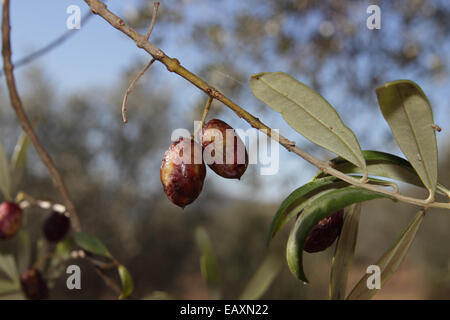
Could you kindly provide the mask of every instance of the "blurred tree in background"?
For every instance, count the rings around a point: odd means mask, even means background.
[[[128,267],[135,280],[136,290],[132,297],[142,298],[159,289],[176,298],[207,298],[206,286],[201,278],[193,230],[202,224],[209,233],[219,261],[225,298],[236,298],[266,255],[265,238],[271,218],[280,202],[262,201],[262,191],[272,179],[274,184],[295,186],[311,177],[311,168],[305,168],[305,176],[289,173],[262,179],[253,165],[240,182],[223,182],[208,175],[202,195],[183,212],[167,200],[160,185],[159,168],[164,150],[168,147],[172,130],[181,127],[192,129],[192,121],[200,118],[205,99],[195,88],[178,88],[189,84],[160,75],[165,71],[155,64],[139,82],[128,101],[130,124],[121,123],[120,106],[126,88],[145,62],[135,59],[112,88],[98,86],[82,92],[54,92],[50,75],[38,67],[29,67],[22,94],[25,106],[45,147],[49,150],[68,185],[78,208],[84,229],[102,239],[120,261]],[[449,87],[450,5],[447,1],[375,1],[382,9],[382,28],[373,32],[365,27],[367,2],[363,1],[310,1],[306,0],[192,1],[162,1],[152,41],[234,99],[267,122],[298,139],[281,120],[252,98],[247,81],[252,73],[263,71],[285,71],[322,93],[340,112],[364,144],[391,152],[397,150],[386,127],[367,129],[373,116],[380,117],[373,89],[382,82],[396,78],[411,78],[422,86],[430,99],[438,122],[448,142],[448,95],[445,89]],[[427,217],[409,256],[399,272],[410,276],[394,278],[377,297],[394,298],[450,298],[449,220],[446,215],[431,212]],[[415,211],[413,207],[395,204],[384,200],[365,205],[355,263],[349,286],[360,278],[367,265],[373,263]],[[331,249],[324,253],[307,256],[306,268],[314,264],[310,287],[295,281],[284,262],[282,272],[263,298],[326,298]],[[33,150],[27,165],[28,171],[21,187],[36,198],[59,201],[58,194]],[[57,284],[54,298],[111,298],[115,296],[87,266],[81,292],[67,292],[64,278]],[[1,87],[0,136],[9,152],[20,133],[18,124],[7,102],[5,87]],[[145,30],[150,22],[152,4],[142,0],[137,7],[130,6],[120,14],[134,27]],[[441,148],[440,182],[450,184],[450,149]],[[34,209],[28,214],[27,229],[33,230],[33,240],[42,236],[36,226],[45,217]],[[214,102],[211,116],[221,116],[231,124],[242,124],[236,117]],[[286,234],[281,234],[270,249],[283,259]],[[18,244],[17,239],[0,243],[0,251],[12,251]],[[239,184],[244,192],[239,197],[228,191]],[[282,152],[280,162],[293,157],[286,152]],[[363,121],[351,122],[356,112]],[[315,148],[301,140],[303,149]],[[288,193],[274,196],[279,200]],[[294,159],[300,167],[302,159]]]

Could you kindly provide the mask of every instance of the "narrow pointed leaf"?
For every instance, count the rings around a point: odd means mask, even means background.
[[[15,147],[13,155],[11,161],[11,173],[13,184],[15,187],[21,179],[26,162],[28,148],[30,144],[30,141],[27,135],[24,132],[20,137]]]
[[[414,82],[407,80],[398,80],[400,81],[389,82],[376,89],[379,104],[383,115],[388,123],[399,146],[421,179],[423,183],[429,191],[431,196],[433,196],[436,188],[437,180],[437,169],[438,157],[437,144],[432,110],[429,101],[419,86]]]
[[[369,175],[384,177],[400,181],[421,187],[424,186],[422,182],[414,169],[408,161],[402,158],[392,154],[378,151],[364,150],[363,153],[366,162]],[[344,173],[362,173],[361,169],[341,157],[338,157],[330,160],[334,167],[336,169]],[[444,186],[438,182],[437,188],[440,193],[450,196],[449,190]],[[314,179],[322,178],[328,176],[321,171],[319,171],[316,175]]]
[[[20,271],[20,272],[24,272],[30,265],[31,259],[31,244],[29,235],[26,231],[22,230],[18,233],[19,239],[20,247],[18,251],[18,267]]]
[[[11,198],[11,175],[9,169],[9,165],[8,158],[5,152],[2,142],[0,140],[0,191],[2,192],[5,199],[10,200]]]
[[[269,255],[264,261],[255,273],[247,285],[239,298],[241,300],[256,300],[260,298],[268,289],[279,272],[281,267],[281,263],[277,257],[273,255]]]
[[[343,226],[337,243],[334,256],[332,260],[330,276],[329,295],[331,300],[340,300],[345,299],[345,294],[347,283],[348,275],[353,259],[357,240],[361,208],[361,203],[357,203],[350,206],[346,209]]]
[[[207,284],[210,292],[213,298],[218,299],[220,296],[219,288],[220,284],[220,276],[218,264],[208,235],[206,231],[203,227],[199,227],[196,229],[195,236],[197,245],[201,253],[200,261],[201,273],[203,278]]]
[[[267,236],[266,245],[270,245],[270,242],[281,229],[304,208],[306,207],[325,191],[332,189],[336,189],[348,186],[349,184],[335,177],[329,176],[314,179],[308,183],[293,191],[282,203],[274,216]],[[384,185],[389,185],[390,182],[385,181],[373,178],[369,178],[369,182],[373,184]]]
[[[77,245],[83,249],[94,254],[95,254],[106,257],[111,257],[111,255],[106,247],[100,240],[93,236],[85,233],[83,232],[78,232],[74,234],[74,240]]]
[[[308,282],[307,278],[304,272],[303,265],[303,247],[310,232],[320,220],[332,214],[337,211],[355,203],[362,202],[378,198],[390,198],[384,194],[353,186],[350,186],[339,189],[326,191],[314,200],[304,211],[297,220],[291,232],[288,240],[286,253],[288,265],[292,273],[301,281]]]
[[[365,163],[360,146],[354,134],[342,121],[335,109],[321,96],[311,88],[282,72],[275,72],[273,73],[261,73],[253,75],[250,79],[250,83],[251,89],[256,98],[257,98],[276,111],[281,113],[286,122],[294,129],[312,142],[329,150],[341,156],[361,168],[365,168]]]
[[[271,224],[267,238],[267,246],[270,242],[274,237],[283,227],[287,223],[301,211],[311,197],[319,192],[335,187],[339,179],[332,177],[324,177],[326,178],[317,179],[306,184],[295,190],[282,202],[273,219]]]
[[[375,264],[381,269],[381,287],[385,284],[397,270],[404,259],[416,235],[426,213],[421,209],[415,216],[407,227],[395,242]],[[379,291],[375,289],[368,289],[367,284],[367,280],[370,274],[366,274],[357,284],[350,293],[347,299],[370,299]]]
[[[0,272],[7,276],[10,280],[14,281],[18,281],[19,279],[19,275],[17,267],[15,260],[13,256],[9,254],[0,254]]]
[[[131,295],[134,289],[134,286],[133,281],[131,275],[125,266],[121,265],[119,265],[118,270],[119,276],[121,280],[122,290],[122,292],[119,298],[120,299],[124,299]]]
[[[1,296],[19,291],[20,289],[21,291],[20,285],[18,281],[15,282],[7,280],[0,279],[0,296]]]

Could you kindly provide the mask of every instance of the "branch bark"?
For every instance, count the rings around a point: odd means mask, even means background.
[[[63,198],[71,217],[73,229],[79,231],[82,229],[73,202],[66,186],[58,170],[57,170],[51,157],[41,143],[35,133],[31,123],[25,112],[16,86],[14,74],[14,67],[11,59],[10,22],[10,0],[3,0],[2,19],[2,47],[3,67],[8,89],[11,104],[22,127],[24,132],[28,135],[36,151],[42,162],[46,167],[55,185],[59,190]]]
[[[107,9],[107,5],[99,0],[84,0],[89,6],[92,12],[100,16],[115,28],[124,33],[135,42],[136,46],[143,49],[155,59],[163,63],[170,72],[174,72],[194,85],[211,97],[220,101],[253,127],[263,132],[270,137],[278,142],[289,151],[295,153],[327,174],[332,175],[350,184],[376,192],[382,193],[388,195],[397,200],[426,208],[431,207],[450,209],[450,203],[431,202],[402,195],[398,193],[386,190],[354,178],[339,171],[330,166],[328,162],[315,158],[296,146],[295,143],[278,134],[269,127],[263,123],[256,117],[249,113],[219,91],[198,76],[181,65],[178,59],[169,57],[160,49],[147,40],[145,36],[139,33],[126,24],[122,19]]]

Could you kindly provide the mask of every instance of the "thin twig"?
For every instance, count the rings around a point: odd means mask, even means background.
[[[202,117],[201,122],[200,128],[202,128],[206,119],[208,112],[209,114],[210,107],[212,103],[213,99],[211,96],[209,96],[206,104],[204,110]]]
[[[152,20],[149,28],[145,36],[147,40],[148,40],[153,30],[156,20],[156,18],[158,10],[160,3],[161,2],[155,2],[154,5],[153,9]]]
[[[114,260],[115,261],[109,262],[104,262],[100,261],[88,256],[84,257],[92,264],[96,267],[105,270],[116,268],[118,267],[118,262]]]
[[[144,75],[144,74],[153,63],[155,61],[154,57],[141,71],[137,76],[131,83],[124,96],[124,97],[122,105],[122,112],[123,122],[127,123],[128,122],[127,115],[126,111],[127,113],[126,105],[128,96],[131,92],[139,78]]]
[[[14,74],[14,67],[11,60],[10,21],[10,0],[3,0],[2,23],[2,46],[3,66],[11,104],[24,131],[30,139],[36,151],[42,162],[46,167],[55,185],[59,190],[69,211],[72,221],[73,228],[77,231],[81,231],[81,226],[73,202],[66,186],[58,170],[57,170],[51,157],[41,143],[35,133],[31,123],[25,112],[16,86]]]
[[[106,274],[102,269],[97,266],[94,266],[94,269],[96,272],[103,280],[106,284],[108,286],[119,296],[122,292],[121,288],[117,285],[115,281]]]
[[[293,142],[271,130],[271,128],[264,124],[259,119],[248,112],[198,76],[181,65],[178,59],[169,57],[160,49],[147,40],[144,35],[140,34],[128,25],[119,17],[107,9],[107,6],[99,0],[84,0],[89,6],[94,14],[99,15],[114,27],[124,33],[134,41],[138,47],[143,49],[147,52],[155,59],[159,61],[165,65],[168,71],[176,73],[197,87],[208,95],[220,101],[236,113],[253,127],[261,131],[279,143],[289,151],[294,153],[301,157],[325,173],[336,177],[352,185],[383,194],[400,201],[416,205],[422,207],[430,207],[450,209],[450,203],[432,202],[402,195],[398,193],[387,190],[381,188],[356,179],[333,168],[326,162],[314,157],[298,147]]]
[[[132,82],[126,92],[123,100],[122,107],[122,112],[123,122],[126,123],[128,122],[127,115],[126,110],[127,112],[126,105],[128,96],[131,92],[136,83],[140,77],[144,75],[144,74],[153,63],[156,60],[153,58],[141,71],[137,76]],[[146,34],[145,39],[148,40],[153,30],[156,20],[156,18],[158,10],[160,3],[155,1],[153,9],[152,20],[149,28]]]
[[[195,136],[197,136],[198,132],[201,131],[204,125],[207,115],[209,112],[213,99],[211,96],[209,96],[205,106],[201,120],[200,126],[199,126],[191,137],[194,139]]]

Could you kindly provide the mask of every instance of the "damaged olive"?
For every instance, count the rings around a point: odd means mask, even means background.
[[[162,162],[160,170],[160,178],[165,192],[168,198],[175,204],[183,208],[194,201],[198,197],[201,192],[206,174],[206,167],[202,158],[202,147],[192,139],[188,138],[181,138],[174,142],[165,153]]]
[[[22,221],[22,210],[16,203],[10,202],[4,202],[0,204],[0,239],[9,239],[13,237],[17,233],[20,228]]]
[[[225,178],[232,179],[240,179],[246,170],[248,165],[248,155],[244,144],[238,136],[233,128],[223,121],[217,119],[213,119],[204,125],[201,131],[201,140],[204,150],[205,160],[209,167],[217,174]]]
[[[322,251],[326,249],[331,246],[336,239],[340,232],[343,222],[343,216],[344,210],[342,209],[323,219],[319,221],[310,233],[307,239],[303,248],[307,252],[312,253]]]
[[[48,298],[49,293],[47,285],[44,279],[38,270],[34,268],[30,268],[23,273],[22,273],[20,277],[20,281],[23,293],[28,299],[35,300],[40,300]]]

